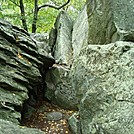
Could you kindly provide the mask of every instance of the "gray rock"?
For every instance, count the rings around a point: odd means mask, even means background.
[[[88,44],[106,44],[120,40],[130,41],[134,41],[134,28],[133,21],[134,11],[133,9],[134,1],[130,0],[121,0],[123,1],[117,0],[97,0],[95,1],[87,0],[87,4],[88,22],[89,27],[88,32]]]
[[[121,40],[128,41],[134,41],[134,31],[133,18],[134,14],[133,5],[134,5],[133,1],[129,0],[128,1],[124,0],[120,1],[121,0],[87,0],[86,4],[81,12],[78,16],[74,23],[73,28],[72,36],[73,56],[74,59],[78,56],[82,48],[83,48],[89,44],[106,44],[117,41]]]
[[[76,92],[75,87],[74,89],[72,83],[71,78],[72,80],[71,74],[69,77],[70,71],[70,69],[66,67],[68,66],[58,65],[54,64],[52,68],[48,71],[46,75],[46,79],[45,82],[46,80],[47,89],[45,93],[45,97],[49,99],[52,102],[58,105],[63,108],[68,109],[77,109],[78,100],[76,96]]]
[[[47,114],[47,120],[52,120],[56,121],[62,119],[62,113],[60,112],[51,112]]]
[[[52,101],[54,103],[62,107],[63,108],[76,109],[77,107],[78,102],[76,97],[75,96],[76,93],[75,90],[72,85],[72,81],[70,81],[72,76],[70,75],[69,77],[70,71],[70,67],[72,63],[72,32],[73,24],[71,19],[64,10],[63,12],[62,10],[58,16],[55,23],[55,29],[52,29],[50,33],[50,38],[49,43],[51,47],[52,52],[52,56],[53,54],[56,61],[56,65],[55,63],[52,68],[48,71],[46,75],[46,79],[47,89],[45,93],[45,97]]]
[[[72,39],[73,55],[73,59],[75,59],[79,54],[81,50],[86,44],[87,47],[88,37],[88,28],[89,30],[88,21],[87,6],[85,5],[83,9],[80,13],[75,21],[73,26]]]
[[[54,48],[55,48],[54,51],[55,49],[54,53],[54,57],[56,61],[56,63],[69,65],[72,64],[72,42],[71,44],[72,36],[72,32],[73,24],[71,19],[65,11],[61,11],[57,18],[56,22],[55,23],[55,28],[57,32],[57,36]],[[50,39],[51,41],[51,38]]]
[[[43,55],[47,55],[46,56],[50,53],[51,53],[51,49],[49,45],[49,35],[46,33],[41,33],[43,34],[37,33],[32,34],[34,33],[31,34],[32,39],[36,42],[39,54]]]
[[[110,44],[104,45],[90,45],[81,51],[80,55],[76,63],[75,70],[83,70],[82,77],[84,74],[84,80],[82,84],[81,81],[76,80],[76,83],[79,84],[79,89],[78,87],[77,92],[83,94],[83,98],[80,104],[80,118],[82,130],[82,133],[87,134],[101,133],[120,134],[127,134],[125,133],[132,134],[134,131],[134,114],[133,116],[134,110],[134,89],[133,91],[134,84],[133,80],[134,76],[134,59],[133,61],[134,55],[134,43],[118,41],[118,42]],[[92,75],[91,77],[85,78]]]
[[[27,127],[17,125],[9,121],[7,121],[0,119],[0,134],[46,134],[40,130],[32,128],[25,128]]]
[[[1,19],[0,20],[0,118],[18,123],[19,122],[17,121],[21,119],[21,114],[23,106],[23,103],[29,98],[28,93],[33,94],[31,95],[36,96],[38,90],[42,83],[42,81],[41,68],[46,69],[54,63],[54,59],[41,54],[38,52],[38,48],[36,43],[30,36],[27,32]]]

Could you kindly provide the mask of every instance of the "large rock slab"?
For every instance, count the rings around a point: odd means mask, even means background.
[[[83,96],[79,107],[80,111],[80,119],[82,131],[83,134],[107,133],[114,134],[125,134],[127,133],[132,134],[134,131],[134,117],[133,112],[134,114],[134,91],[133,86],[134,88],[134,43],[128,42],[119,41],[114,43],[105,45],[90,45],[84,48],[81,52],[79,58],[77,58],[76,65],[74,65],[74,74],[78,75],[78,71],[82,70],[81,77],[83,81],[82,82],[76,79],[76,86],[79,85],[79,88],[76,88],[78,95]]]
[[[97,0],[95,1],[87,0],[87,4],[88,22],[89,27],[88,34],[88,44],[106,44],[112,42],[114,42],[120,40],[130,41],[134,41],[134,26],[133,21],[134,11],[133,9],[134,1],[130,0],[107,0]]]
[[[75,59],[78,55],[79,57],[80,50],[81,52],[82,47],[87,46],[88,40],[88,28],[89,30],[88,23],[88,18],[87,9],[87,5],[85,5],[83,9],[78,16],[74,23],[73,28],[72,35],[72,39],[73,55],[73,59]]]
[[[72,33],[73,23],[71,19],[65,11],[61,11],[56,20],[55,25],[55,31],[54,31],[57,36],[56,37],[55,42],[50,42],[52,43],[56,43],[51,45],[51,46],[55,47],[53,48],[54,50],[54,57],[56,61],[56,63],[69,65],[72,64],[72,42],[71,44],[72,38]],[[53,38],[50,38],[50,40],[53,40]],[[49,36],[52,37],[54,36]]]
[[[51,58],[41,54],[38,51],[38,47],[36,43],[30,36],[26,31],[10,24],[10,23],[0,19],[0,118],[18,123],[19,122],[17,121],[21,119],[21,115],[22,109],[24,102],[30,97],[27,95],[37,96],[38,89],[41,87],[42,81],[42,77],[40,68],[50,68],[48,67],[53,65],[54,59]]]
[[[56,63],[48,71],[46,75],[45,81],[46,81],[47,88],[44,96],[52,102],[62,107],[62,108],[71,109],[76,109],[78,102],[76,97],[75,99],[75,89],[74,89],[71,81],[70,68],[71,65],[73,60],[72,55],[72,33],[73,23],[71,19],[65,11],[61,11],[56,20],[54,29],[51,30],[49,37],[49,45],[51,48],[52,55],[54,56]]]
[[[75,58],[80,55],[79,54],[81,50],[81,49],[89,44],[106,44],[117,41],[121,40],[128,41],[134,41],[134,25],[133,20],[134,12],[133,8],[134,2],[131,0],[125,1],[127,0],[87,0],[86,4],[83,9],[78,16],[74,23],[73,27],[72,38],[73,54],[73,58]]]

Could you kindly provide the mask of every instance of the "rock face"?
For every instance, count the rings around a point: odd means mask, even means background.
[[[82,129],[82,134],[99,133],[108,133],[112,134],[119,133],[125,134],[127,133],[132,134],[134,130],[134,119],[133,121],[134,115],[133,116],[134,108],[134,103],[133,105],[134,96],[133,98],[134,92],[133,88],[134,86],[133,80],[134,76],[134,62],[133,58],[134,50],[134,43],[128,42],[124,42],[120,41],[115,43],[104,45],[90,45],[81,51],[81,55],[77,60],[82,62],[76,67],[87,68],[89,69],[86,72],[88,76],[93,75],[94,79],[88,77],[88,82],[90,86],[86,88],[87,92],[82,96],[84,96],[80,104],[80,114]],[[84,58],[82,60],[81,56]]]
[[[45,95],[50,101],[51,99],[51,102],[56,104],[63,108],[68,109],[77,109],[78,99],[76,97],[76,91],[71,82],[71,79],[73,79],[69,76],[70,72],[70,68],[68,66],[58,65],[54,64],[52,68],[48,71],[46,75],[46,78],[45,82],[46,80],[47,89],[45,93]]]
[[[88,18],[87,9],[87,5],[85,5],[83,9],[79,15],[78,16],[78,17],[74,23],[73,27],[72,38],[73,55],[73,59],[74,59],[78,56],[80,52],[82,47],[86,45],[87,45],[88,39],[88,28],[89,30],[88,23]]]
[[[45,133],[37,129],[32,128],[28,128],[21,126],[15,126],[17,125],[9,121],[7,121],[0,119],[0,134],[43,134]]]
[[[73,24],[71,19],[65,11],[61,11],[55,23],[55,28],[57,36],[56,37],[54,48],[54,57],[56,61],[56,63],[69,65],[72,64],[72,47],[71,43],[72,37],[72,30]],[[50,39],[51,41],[51,38]]]
[[[125,1],[127,0],[118,1],[120,0],[87,0],[86,4],[74,24],[74,26],[66,13],[62,11],[58,17],[55,24],[55,28],[51,31],[48,49],[52,54],[56,61],[44,51],[45,45],[38,40],[38,42],[30,38],[30,35],[24,31],[4,21],[0,20],[0,61],[1,65],[0,76],[0,118],[16,122],[20,119],[20,114],[23,102],[29,98],[28,93],[30,93],[32,101],[38,93],[38,88],[41,88],[41,83],[45,81],[47,86],[45,93],[45,97],[54,103],[64,108],[73,109],[78,109],[79,114],[74,114],[69,120],[73,134],[133,134],[134,130],[134,81],[134,32],[134,25],[132,16],[134,16],[134,12],[133,8],[134,2],[131,0]],[[56,115],[50,114],[50,119]],[[46,73],[42,79],[42,74]]]
[[[45,97],[49,99],[52,102],[57,104],[63,108],[70,109],[76,109],[77,107],[78,101],[76,97],[75,98],[76,93],[74,88],[73,87],[71,79],[72,79],[70,73],[70,67],[72,63],[72,45],[71,41],[72,37],[72,29],[73,27],[72,22],[70,18],[67,14],[67,13],[62,11],[57,18],[55,25],[55,29],[52,30],[50,34],[50,44],[52,52],[56,61],[56,65],[55,63],[48,71],[46,75],[46,80],[47,89],[45,93]]]
[[[41,86],[42,80],[41,71],[40,69],[42,68],[46,69],[54,63],[53,59],[45,55],[40,54],[38,51],[38,47],[35,41],[31,39],[29,34],[23,30],[15,26],[14,26],[7,22],[0,19],[0,72],[0,118],[17,123],[21,118],[22,107],[25,101],[30,97],[32,97],[32,98],[37,96],[38,90]]]
[[[112,42],[114,42],[120,40],[134,41],[134,30],[133,19],[132,17],[134,14],[133,6],[134,2],[130,0],[126,1],[126,0],[119,1],[121,0],[91,0],[87,0],[87,4],[88,22],[89,27],[88,34],[88,44],[106,44]]]
[[[37,33],[32,33],[31,36],[33,40],[35,40],[38,47],[37,46],[39,54],[43,55],[47,55],[46,56],[50,53],[51,53],[51,49],[49,45],[49,35],[46,33],[41,33],[43,34]]]
[[[133,30],[134,32],[133,20],[132,16],[134,15],[133,5],[133,1],[129,0],[130,1],[122,0],[123,1],[117,0],[112,0],[114,1],[108,0],[87,0],[87,3],[76,20],[73,26],[72,40],[73,52],[73,57],[76,58],[79,54],[82,48],[88,44],[106,44],[120,40],[130,41],[134,41]],[[125,4],[125,9],[124,7]]]
[[[73,133],[92,134],[100,133],[109,134],[125,134],[127,133],[132,134],[134,131],[134,117],[133,115],[134,111],[133,100],[134,92],[133,87],[134,75],[134,42],[134,32],[133,34],[134,29],[133,20],[131,16],[134,16],[133,1],[129,0],[128,1],[122,0],[123,1],[115,0],[110,1],[108,0],[88,0],[85,6],[75,22],[73,26],[72,38],[73,58],[72,66],[54,65],[50,71],[47,75],[47,84],[48,88],[46,92],[46,96],[51,100],[57,104],[63,107],[70,106],[77,108],[78,106],[80,119],[77,120],[73,115],[69,120]],[[65,71],[65,67],[70,67],[69,70]],[[51,75],[52,79],[49,79]],[[60,102],[61,99],[63,103]],[[79,130],[78,125],[80,128]]]

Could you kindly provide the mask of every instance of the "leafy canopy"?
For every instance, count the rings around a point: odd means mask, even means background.
[[[19,5],[20,0],[1,0],[0,5],[0,18],[2,18],[8,21],[9,21],[15,25],[23,27],[21,19],[23,19],[22,18]],[[60,11],[53,8],[47,7],[43,7],[38,13],[38,17],[36,25],[37,27],[37,32],[46,32],[50,30],[52,28],[56,18],[59,12]],[[23,0],[24,7],[25,11],[25,16],[22,16],[26,18],[27,26],[30,33],[32,30],[33,17],[34,11],[34,1],[36,0]],[[71,2],[66,6],[62,8],[67,11],[72,17],[74,20],[81,9],[86,0],[71,0]],[[68,0],[38,0],[38,6],[45,4],[52,4],[56,6],[59,6],[66,2]]]

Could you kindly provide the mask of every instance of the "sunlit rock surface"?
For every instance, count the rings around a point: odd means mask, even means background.
[[[112,134],[116,133],[120,133],[124,134],[128,133],[132,134],[134,130],[134,119],[133,121],[134,115],[133,116],[134,108],[134,89],[133,91],[134,83],[134,59],[133,61],[134,55],[134,43],[128,42],[124,42],[120,41],[112,44],[102,45],[90,45],[81,51],[80,57],[77,60],[77,65],[74,69],[79,70],[83,69],[82,77],[84,74],[83,82],[78,81],[76,82],[79,86],[77,93],[83,94],[83,98],[80,104],[80,119],[82,127],[82,132],[86,134],[95,133],[108,133]],[[86,77],[91,76],[93,77]]]
[[[56,20],[55,24],[56,36],[57,34],[56,39],[54,46],[54,57],[56,61],[56,63],[69,65],[72,64],[72,42],[71,44],[72,38],[72,33],[73,23],[70,17],[65,11],[61,11]],[[51,41],[51,38],[50,39]]]

